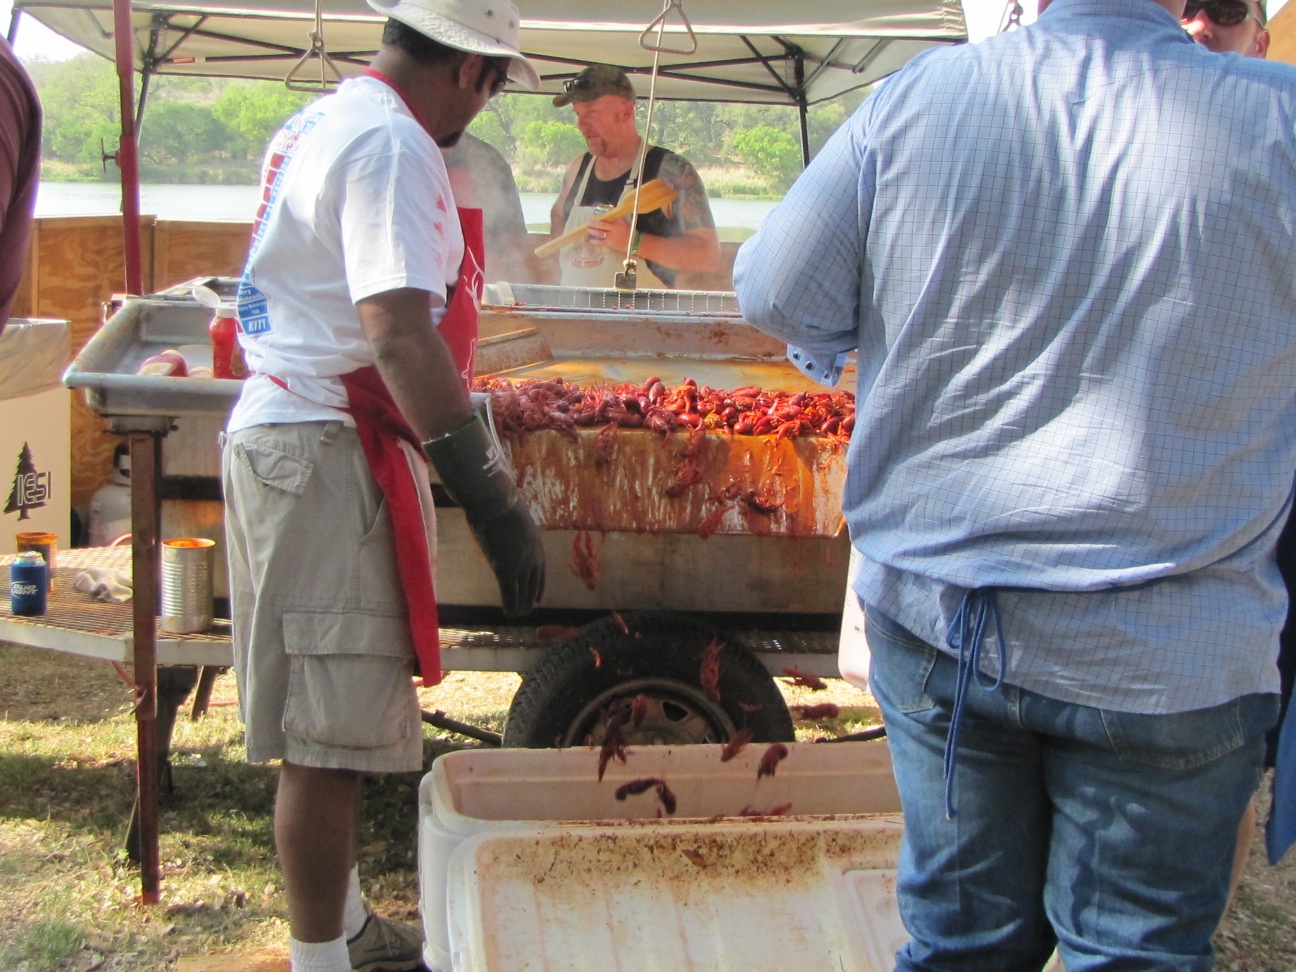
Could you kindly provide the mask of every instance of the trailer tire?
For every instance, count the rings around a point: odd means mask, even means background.
[[[720,743],[728,740],[739,727],[749,729],[755,742],[794,740],[793,722],[781,693],[767,669],[752,652],[724,630],[687,615],[668,612],[627,612],[588,624],[579,635],[546,652],[540,664],[526,675],[509,708],[503,738],[504,747],[543,748],[601,743],[609,712],[642,694],[648,697],[651,709],[637,728],[628,730],[628,742],[642,744]],[[701,668],[709,646],[717,639],[723,646],[718,653],[719,674],[710,697],[702,683]]]

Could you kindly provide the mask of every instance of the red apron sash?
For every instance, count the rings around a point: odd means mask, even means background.
[[[375,366],[368,366],[340,376],[370,469],[386,500],[393,524],[395,555],[419,669],[425,686],[438,684],[441,679],[439,624],[431,561],[417,487],[400,439],[410,444],[419,456],[419,439],[402,416]],[[448,305],[437,330],[447,345],[466,387],[471,379],[478,329],[478,312],[483,284],[482,263],[482,212],[478,209],[458,209],[464,240],[464,258]]]
[[[402,440],[410,444],[418,454],[418,438],[401,415],[375,366],[368,366],[340,376],[349,398],[349,413],[353,416],[368,466],[387,503],[392,522],[397,571],[406,605],[409,627],[417,661],[417,667],[425,685],[435,685],[441,681],[439,624],[431,557],[418,489]]]
[[[483,213],[481,209],[460,207],[457,211],[464,241],[464,256],[458,279],[451,295],[446,312],[438,328],[438,332],[449,348],[466,387],[470,385],[473,375],[478,334],[479,311],[484,285],[484,246]]]

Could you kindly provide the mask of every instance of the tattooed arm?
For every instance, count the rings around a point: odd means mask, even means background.
[[[640,258],[669,269],[694,273],[712,273],[720,268],[720,245],[702,182],[694,167],[680,156],[669,152],[663,160],[656,177],[673,187],[680,195],[664,212],[670,223],[681,228],[681,232],[670,235],[659,235],[651,230],[660,226],[660,221],[641,218],[639,225],[640,237],[637,253]],[[629,245],[629,220],[594,220],[590,225],[604,246],[622,255]]]
[[[720,264],[720,245],[702,181],[695,168],[681,156],[671,153],[663,161],[657,176],[674,188],[680,194],[666,214],[673,216],[678,209],[684,231],[682,236],[671,238],[644,234],[639,247],[641,257],[672,268],[700,273],[716,272]]]

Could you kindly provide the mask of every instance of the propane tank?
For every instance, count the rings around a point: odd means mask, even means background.
[[[114,451],[113,481],[96,491],[91,501],[88,520],[88,542],[90,546],[107,546],[123,535],[131,532],[131,497],[129,448],[126,444],[119,444]]]

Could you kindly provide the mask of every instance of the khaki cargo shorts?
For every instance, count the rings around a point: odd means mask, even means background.
[[[249,762],[283,759],[302,766],[372,772],[417,771],[423,767],[421,717],[412,677],[414,655],[395,564],[391,519],[365,460],[357,432],[339,422],[255,426],[223,437],[222,461],[235,667]]]

